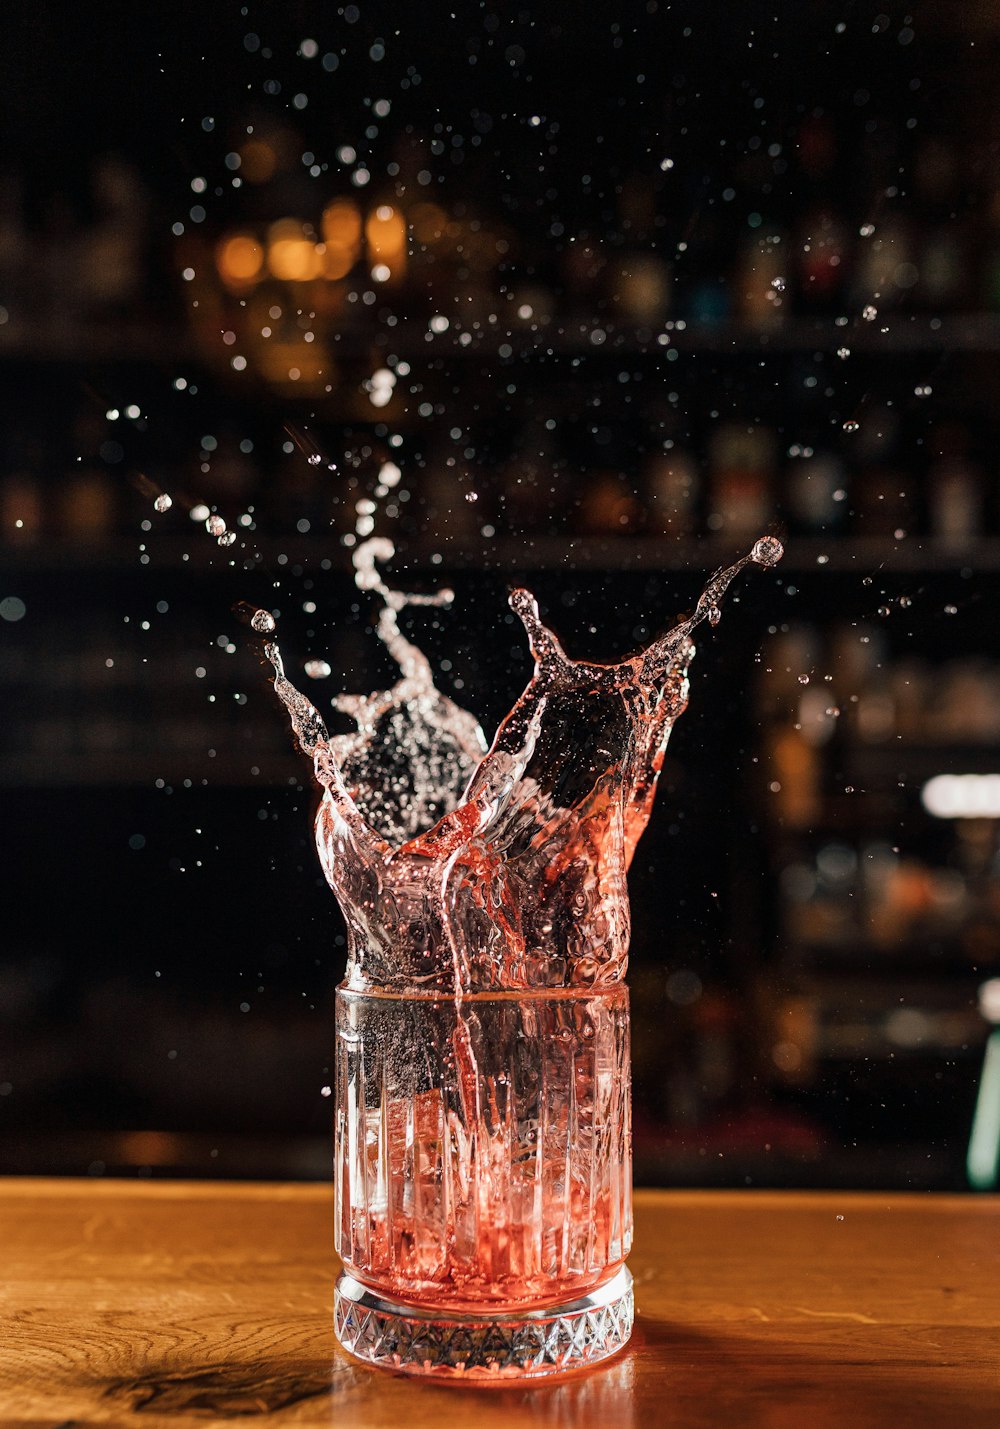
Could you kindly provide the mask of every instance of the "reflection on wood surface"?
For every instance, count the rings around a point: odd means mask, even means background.
[[[332,1335],[332,1193],[323,1187],[13,1180],[0,1183],[5,1275],[0,1291],[0,1422],[8,1429],[71,1424],[197,1429],[229,1422],[307,1426],[535,1425],[640,1429],[648,1425],[881,1429],[904,1416],[909,1429],[994,1426],[1000,1419],[995,1336],[1000,1317],[1000,1201],[988,1198],[842,1194],[639,1192],[636,1198],[636,1333],[626,1352],[606,1366],[539,1386],[465,1389],[421,1384],[356,1363],[338,1349]]]

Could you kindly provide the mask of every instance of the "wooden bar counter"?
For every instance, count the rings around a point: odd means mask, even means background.
[[[198,1429],[221,1424],[309,1426],[563,1426],[570,1427],[766,1426],[770,1429],[887,1426],[975,1429],[1000,1426],[1000,1199],[887,1194],[638,1192],[632,1269],[636,1280],[637,1328],[628,1350],[607,1365],[530,1387],[445,1387],[365,1367],[341,1352],[332,1335],[332,1192],[323,1186],[0,1179],[0,1426],[4,1429],[75,1429],[97,1425]]]

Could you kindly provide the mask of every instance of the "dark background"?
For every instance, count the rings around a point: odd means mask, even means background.
[[[993,820],[931,820],[919,794],[932,774],[992,772],[1000,739],[994,608],[1000,565],[995,356],[1000,342],[1000,199],[993,85],[1000,32],[988,5],[801,4],[580,6],[182,5],[6,6],[0,36],[0,523],[5,927],[0,951],[0,1167],[15,1172],[325,1176],[328,1171],[332,991],[343,969],[342,923],[311,849],[312,791],[237,603],[280,607],[282,645],[297,671],[308,656],[330,660],[330,690],[370,691],[389,677],[341,542],[383,459],[398,460],[409,502],[379,519],[414,585],[455,584],[455,612],[408,619],[490,733],[527,678],[528,658],[504,602],[514,580],[528,581],[572,653],[612,659],[648,640],[692,606],[706,574],[769,529],[788,549],[779,571],[747,575],[718,629],[700,640],[689,709],[672,740],[655,813],[632,870],[636,1179],[664,1183],[961,1186],[986,1033],[976,991],[1000,963],[1000,901]],[[399,208],[408,223],[406,270],[379,287],[364,256],[337,278],[227,280],[217,246],[238,232],[261,244],[283,218],[314,243],[334,199]],[[224,514],[240,539],[221,551],[187,512],[201,503]],[[391,402],[376,409],[364,384],[386,365],[397,374]],[[255,181],[248,141],[268,150]]]

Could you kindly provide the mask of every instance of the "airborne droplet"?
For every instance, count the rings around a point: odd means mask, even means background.
[[[216,514],[208,517],[205,522],[206,529],[212,536],[219,537],[226,531],[226,522],[221,516]]]
[[[162,493],[156,497],[154,504],[154,508],[157,512],[161,513],[165,512],[171,508],[173,503],[170,495],[166,493]]]
[[[772,536],[760,537],[751,550],[751,558],[756,564],[766,567],[774,566],[783,556],[784,549],[780,540]]]
[[[274,618],[267,610],[257,609],[251,618],[250,623],[252,629],[259,634],[269,634],[274,632],[276,625]]]

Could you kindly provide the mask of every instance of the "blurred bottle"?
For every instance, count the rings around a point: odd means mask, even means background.
[[[785,502],[793,530],[802,534],[834,534],[843,526],[846,514],[845,473],[842,462],[832,453],[805,448],[788,463],[785,480]]]
[[[847,276],[847,237],[845,225],[829,207],[818,207],[805,215],[797,227],[794,251],[796,255],[799,301],[803,310],[810,313],[833,313],[841,310]]]
[[[805,623],[792,625],[771,637],[765,651],[757,682],[756,704],[758,713],[763,719],[781,722],[794,721],[799,698],[803,687],[802,676],[808,682],[812,671],[818,666],[822,653],[822,638],[817,627]]]
[[[911,164],[914,204],[927,220],[943,220],[955,208],[959,195],[961,163],[951,143],[940,136],[922,138],[916,145]]]
[[[844,623],[835,626],[829,638],[831,671],[838,690],[847,695],[856,693],[866,686],[877,668],[887,657],[884,633],[880,627],[864,623]]]
[[[782,993],[778,998],[773,1014],[770,1063],[785,1083],[795,1086],[809,1085],[816,1077],[820,1034],[817,998],[799,993]]]
[[[964,245],[954,222],[933,227],[925,232],[917,261],[919,276],[914,296],[918,304],[927,311],[940,314],[968,305],[967,263]]]
[[[29,471],[16,471],[0,480],[0,540],[9,545],[26,545],[36,543],[44,532],[46,503],[38,480]]]
[[[622,183],[618,199],[618,217],[623,242],[621,248],[609,257],[604,279],[613,310],[621,321],[640,327],[656,328],[669,313],[671,305],[671,268],[655,246],[656,194],[653,180],[648,175],[632,175]]]
[[[606,263],[605,255],[599,244],[592,240],[580,239],[567,243],[562,259],[563,285],[568,314],[586,320],[593,317],[598,308],[599,291]]]
[[[101,157],[94,165],[92,187],[96,220],[83,234],[76,248],[79,260],[77,286],[83,307],[94,313],[126,315],[133,313],[143,282],[148,204],[142,182],[137,172],[117,156],[108,154]]]
[[[652,454],[646,464],[643,485],[648,529],[652,535],[687,537],[694,535],[699,486],[699,474],[697,465],[691,454],[673,445],[669,450]]]
[[[909,530],[913,524],[912,475],[897,464],[901,423],[895,409],[887,405],[874,405],[861,413],[859,429],[851,437],[849,446],[844,449],[858,459],[862,471],[852,486],[857,535],[874,539],[892,538],[897,530]]]
[[[742,539],[768,529],[773,513],[771,490],[774,465],[774,437],[767,428],[725,424],[714,431],[709,444],[710,474],[710,512],[707,525],[712,532]]]
[[[852,306],[859,311],[870,304],[887,308],[908,300],[919,279],[919,271],[913,259],[910,231],[901,222],[889,221],[878,226],[873,234],[859,239],[851,291]]]
[[[787,312],[787,292],[788,280],[786,270],[789,256],[787,243],[778,232],[748,239],[734,277],[734,294],[736,315],[749,325],[758,329],[775,330],[784,323]]]
[[[697,277],[686,286],[685,312],[688,319],[695,326],[713,327],[726,322],[732,313],[728,283],[720,276],[715,278]]]
[[[960,548],[983,535],[984,475],[971,456],[971,438],[968,429],[960,423],[946,423],[935,428],[930,439],[932,458],[927,474],[927,502],[931,534],[944,545]]]
[[[623,321],[637,326],[654,328],[660,325],[670,311],[671,283],[669,266],[659,254],[652,250],[632,252],[621,256],[609,263],[607,273],[609,288],[617,315]]]
[[[868,744],[880,744],[888,742],[896,733],[896,709],[892,686],[888,671],[883,668],[871,671],[867,682],[858,694],[854,719],[856,731],[861,741]]]
[[[598,470],[590,473],[587,479],[579,513],[580,528],[584,533],[594,535],[622,535],[635,533],[642,525],[642,507],[633,490],[622,473],[610,470]]]
[[[108,473],[96,467],[73,470],[65,478],[60,488],[58,505],[60,535],[67,541],[79,546],[100,544],[113,530],[115,522],[115,501],[112,480]]]
[[[769,775],[770,796],[775,802],[780,820],[790,829],[806,828],[816,820],[820,811],[820,761],[816,749],[794,724],[771,726],[766,739],[766,768]]]
[[[553,418],[529,417],[522,424],[501,479],[507,526],[514,533],[555,533],[565,526],[581,491],[581,480],[573,475],[560,446],[558,429]],[[484,516],[475,502],[470,510],[477,528]]]
[[[920,742],[926,735],[926,721],[930,690],[933,678],[925,662],[916,658],[895,662],[890,668],[889,675],[896,714],[896,729],[904,741]]]

